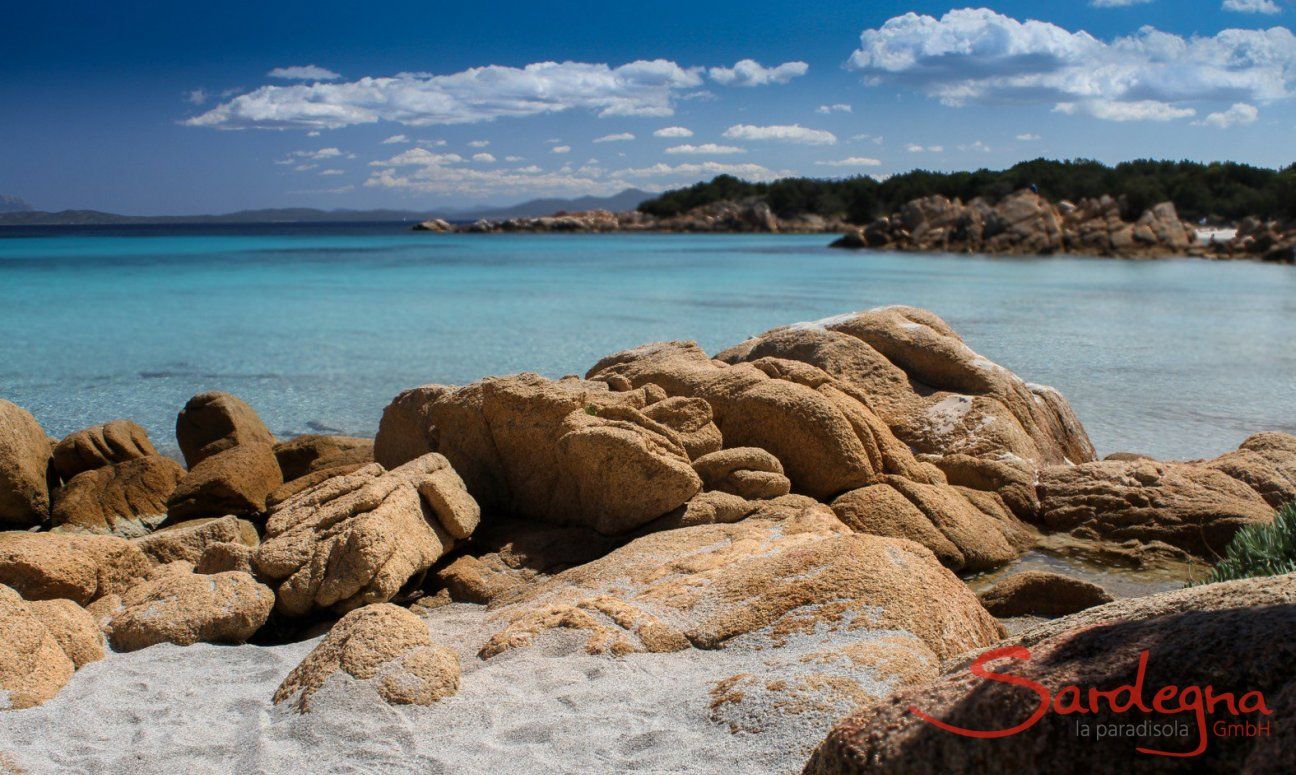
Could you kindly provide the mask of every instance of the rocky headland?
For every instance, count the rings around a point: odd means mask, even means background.
[[[910,706],[975,729],[1005,728],[1030,714],[1032,694],[971,678],[966,666],[989,649],[1030,648],[1037,656],[1017,671],[1044,685],[1111,685],[1134,678],[1141,650],[1152,649],[1148,691],[1173,683],[1264,692],[1278,735],[1217,739],[1194,761],[1210,770],[1285,771],[1296,756],[1289,720],[1296,707],[1296,576],[1276,576],[1119,600],[1089,580],[1044,572],[1009,575],[979,597],[966,583],[970,575],[1007,568],[1059,537],[1094,562],[1133,568],[1211,562],[1242,527],[1270,522],[1277,507],[1296,498],[1296,436],[1259,430],[1236,450],[1210,460],[1160,461],[1129,454],[1101,460],[1066,398],[976,354],[940,317],[913,307],[888,307],[775,329],[714,354],[678,340],[608,354],[580,377],[494,376],[466,385],[423,385],[398,394],[383,412],[376,439],[316,435],[278,440],[248,403],[226,393],[198,394],[176,416],[182,462],[160,455],[141,427],[122,419],[51,440],[30,412],[0,401],[0,595],[0,769],[343,769],[369,765],[400,771],[643,768],[660,771],[979,771],[992,750],[916,719]],[[1001,764],[1029,770],[1042,749],[1099,771],[1135,756],[1134,741],[1077,739],[1066,716],[1051,717],[992,749]],[[1168,750],[1192,751],[1198,730],[1158,742]]]

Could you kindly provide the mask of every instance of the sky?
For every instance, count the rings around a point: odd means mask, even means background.
[[[1277,168],[1296,162],[1296,0],[1003,0],[978,4],[882,0],[849,2],[544,2],[419,3],[170,1],[117,3],[52,1],[11,5],[0,32],[0,190],[42,210],[89,208],[132,214],[194,214],[269,207],[434,209],[676,187],[727,172],[743,178],[883,176],[918,169],[1001,168],[1031,158],[1234,160]]]

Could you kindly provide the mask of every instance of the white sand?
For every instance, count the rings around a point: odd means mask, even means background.
[[[114,654],[81,670],[55,699],[38,708],[0,713],[0,770],[17,765],[21,772],[162,773],[279,773],[388,772],[435,773],[797,772],[843,707],[828,714],[784,715],[772,712],[761,698],[735,711],[770,725],[762,734],[736,733],[709,718],[712,683],[740,672],[770,675],[792,671],[799,654],[824,647],[832,639],[856,640],[871,633],[808,636],[774,652],[759,642],[734,644],[724,650],[632,655],[620,658],[584,654],[584,638],[573,632],[548,635],[534,646],[509,652],[484,662],[475,655],[487,632],[481,607],[456,604],[430,612],[428,622],[437,641],[459,650],[464,671],[459,694],[428,708],[387,706],[369,688],[347,677],[333,678],[313,699],[313,711],[305,716],[271,704],[270,696],[283,678],[320,640],[275,647],[198,645],[186,648],[163,645],[128,654]],[[855,675],[871,695],[889,688],[876,676]]]

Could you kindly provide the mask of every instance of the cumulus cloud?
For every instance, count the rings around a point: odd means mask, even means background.
[[[826,160],[816,161],[815,164],[819,166],[838,167],[874,167],[882,165],[882,161],[878,159],[869,157],[849,157],[838,160]]]
[[[346,174],[342,169],[329,168],[331,169],[325,169],[318,173],[321,176],[334,176]]]
[[[440,166],[457,163],[464,161],[463,157],[454,153],[436,153],[423,148],[414,148],[405,151],[389,159],[370,162],[370,166],[391,167],[414,166]]]
[[[407,136],[403,134],[396,134],[398,135],[393,135],[381,141],[381,144],[405,144],[409,142],[409,140]]]
[[[740,124],[729,127],[722,135],[727,138],[760,141],[764,140],[813,145],[831,145],[837,143],[837,137],[831,132],[806,128],[799,125],[782,125],[760,126]]]
[[[828,114],[836,112],[843,112],[848,113],[852,112],[852,106],[844,103],[835,103],[837,104],[825,105],[821,105],[815,111],[820,114]]]
[[[473,154],[472,159],[474,161],[486,163],[493,163],[497,160],[493,155],[487,152],[481,152]]]
[[[490,140],[479,139],[468,142],[468,146],[472,148],[484,148],[490,146]]]
[[[1271,15],[1281,13],[1281,8],[1272,0],[1224,0],[1222,6],[1223,10],[1244,13],[1254,13]]]
[[[1222,128],[1228,128],[1234,126],[1253,124],[1258,120],[1259,110],[1254,106],[1238,102],[1225,111],[1211,113],[1204,119],[1194,124]]]
[[[729,154],[744,153],[745,149],[737,146],[721,145],[711,143],[699,144],[701,145],[687,144],[683,144],[667,148],[664,152],[668,154]]]
[[[348,82],[265,86],[229,100],[186,122],[190,125],[232,129],[255,128],[284,129],[288,128],[329,129],[387,121],[413,126],[475,123],[506,117],[521,117],[579,109],[593,110],[600,116],[670,116],[679,93],[703,83],[698,69],[687,69],[667,60],[635,61],[615,68],[605,64],[543,62],[519,68],[492,65],[444,75],[405,73],[392,77],[367,77]]]
[[[869,84],[889,84],[914,89],[953,107],[973,103],[1052,103],[1063,113],[1083,114],[1114,121],[1166,120],[1194,115],[1196,111],[1181,104],[1192,101],[1269,101],[1291,97],[1296,80],[1296,36],[1284,27],[1261,30],[1226,29],[1210,37],[1182,37],[1145,26],[1132,35],[1104,42],[1084,31],[1071,31],[1047,22],[1018,20],[984,8],[954,10],[939,18],[911,13],[892,18],[878,28],[865,30],[848,66],[862,73]]]
[[[335,80],[341,78],[340,74],[319,66],[312,64],[311,65],[274,68],[267,73],[267,77],[285,80],[321,81]]]
[[[512,163],[523,161],[524,157],[516,155],[510,155],[505,157],[505,161]]]
[[[566,154],[571,151],[571,147],[568,145],[558,145],[551,148],[551,152],[555,154]]]
[[[628,132],[621,133],[605,135],[593,140],[594,143],[620,142],[629,141],[633,141],[635,138],[635,134]]]
[[[614,178],[659,178],[702,177],[727,174],[753,181],[765,181],[787,176],[787,172],[776,172],[756,163],[733,164],[707,161],[699,163],[685,163],[674,166],[660,163],[647,167],[626,169],[611,173]]]
[[[316,161],[339,158],[343,156],[343,152],[338,147],[327,147],[314,150],[302,150],[291,152],[286,159],[276,162],[280,164],[290,164],[297,160],[311,160]]]
[[[905,146],[905,150],[910,153],[922,153],[926,152],[935,153],[940,153],[944,151],[944,147],[939,145],[925,146],[912,143]]]
[[[774,84],[784,84],[797,77],[805,75],[809,68],[807,63],[799,61],[786,62],[775,67],[768,68],[751,59],[743,59],[731,67],[711,67],[707,73],[712,80],[723,85],[750,87]]]
[[[686,138],[691,137],[695,134],[689,129],[681,126],[671,126],[659,129],[653,132],[655,137],[662,138]]]

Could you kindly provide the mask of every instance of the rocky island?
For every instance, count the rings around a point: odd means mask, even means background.
[[[421,385],[397,395],[383,412],[376,439],[316,435],[277,440],[250,405],[225,392],[195,395],[175,420],[181,461],[160,454],[142,428],[124,419],[51,439],[26,409],[0,402],[0,598],[0,765],[14,771],[117,764],[200,768],[207,754],[254,768],[347,768],[359,757],[400,769],[516,767],[517,744],[552,769],[611,768],[649,753],[657,770],[854,772],[937,762],[952,772],[978,772],[985,744],[923,722],[910,707],[970,729],[999,729],[1031,714],[1033,693],[976,680],[966,668],[982,654],[1055,691],[1067,684],[1113,686],[1144,673],[1148,694],[1170,684],[1262,693],[1276,727],[1296,712],[1296,575],[1244,579],[1119,600],[1091,580],[1012,569],[1040,551],[1066,552],[1111,569],[1204,569],[1242,531],[1273,522],[1275,510],[1296,498],[1296,436],[1259,429],[1236,450],[1211,460],[1161,461],[1130,453],[1099,460],[1080,420],[1059,392],[1027,381],[973,351],[940,317],[913,307],[886,307],[772,330],[712,355],[690,342],[657,342],[606,356],[581,377],[497,376],[464,385]],[[1208,770],[1286,771],[1296,756],[1290,723],[1279,734],[1205,738],[1191,720],[1156,743]],[[1058,751],[1074,766],[1101,770],[1128,754],[1129,739],[1079,740],[1069,717],[1054,713],[993,748],[1000,765],[1029,768],[1040,750]],[[1145,227],[1162,239],[1182,239],[1182,225],[1164,211]],[[974,593],[978,573],[1007,573],[991,590]],[[1011,206],[1048,219],[1039,202],[1020,196]],[[1259,714],[1211,712],[1231,722],[1265,721]],[[999,216],[963,208],[983,228]]]

